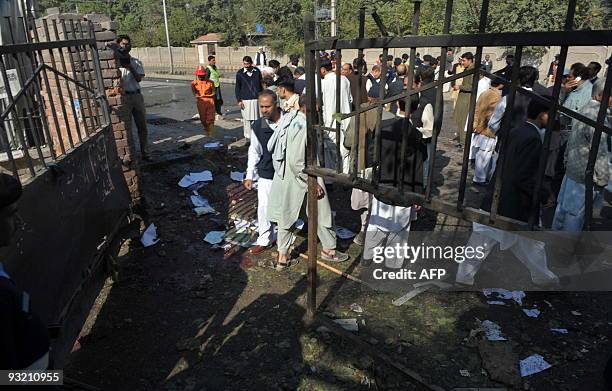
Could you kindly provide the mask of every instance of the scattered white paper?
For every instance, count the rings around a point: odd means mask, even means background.
[[[211,149],[220,148],[223,144],[220,142],[212,142],[204,144],[204,148],[207,149]]]
[[[494,322],[487,320],[481,321],[481,327],[485,334],[486,338],[490,341],[506,341],[507,339],[502,335],[500,326]]]
[[[213,208],[209,206],[207,207],[198,207],[194,208],[194,212],[195,212],[197,216],[201,216],[209,214],[215,214],[216,212],[217,211]]]
[[[218,244],[222,242],[225,234],[225,231],[211,231],[209,232],[208,232],[204,239],[204,241],[210,244]]]
[[[363,313],[364,311],[362,307],[358,304],[356,303],[354,303],[350,305],[350,309],[354,312],[359,313]]]
[[[230,174],[230,178],[235,181],[240,182],[241,182],[244,180],[245,174],[246,173],[233,171]]]
[[[252,228],[252,222],[246,220],[240,219],[236,219],[238,220],[234,220],[234,224],[236,232],[237,233],[241,233],[245,232],[249,229]]]
[[[198,194],[199,195],[194,195],[190,196],[191,201],[194,207],[210,207],[210,205],[207,199]]]
[[[154,245],[160,241],[157,237],[157,232],[155,224],[150,224],[144,232],[141,238],[141,242],[144,247],[149,247]]]
[[[506,300],[513,300],[517,303],[522,306],[522,299],[526,296],[524,291],[509,291],[505,289],[501,288],[485,288],[482,293],[488,298],[498,298]]]
[[[189,176],[190,175],[185,175],[179,182],[178,184],[180,187],[187,188],[192,185],[194,184],[194,183]]]
[[[470,377],[470,373],[469,371],[465,369],[460,369],[462,370],[459,370],[461,376],[464,377]]]
[[[506,305],[505,302],[501,301],[487,301],[488,304],[493,305],[499,305],[504,306]]]
[[[571,314],[575,316],[580,316],[583,314],[577,311],[571,311]]]
[[[552,304],[548,301],[546,300],[542,300],[552,309],[554,308]]]
[[[349,239],[354,237],[357,235],[356,234],[346,228],[340,226],[336,226],[336,233],[338,237],[339,238],[343,240]]]
[[[337,319],[333,320],[333,322],[339,325],[343,328],[348,331],[358,331],[358,328],[357,319],[353,318],[349,319]]]
[[[198,190],[205,186],[206,184],[206,182],[197,182],[199,183],[195,183],[189,186],[188,189],[196,194],[198,194]]]
[[[540,313],[541,313],[540,310],[536,309],[523,309],[523,312],[529,317],[535,318],[539,317]]]
[[[533,354],[535,355],[530,356],[525,359],[520,361],[520,371],[522,377],[526,377],[543,371],[552,367],[548,362],[546,362],[542,356],[538,354]]]
[[[568,334],[568,330],[564,328],[551,328],[550,331],[554,332],[552,333]]]
[[[197,173],[190,173],[186,175],[179,181],[178,186],[185,188],[189,188],[192,186],[201,182],[208,182],[213,180],[212,173],[207,170]]]
[[[213,177],[211,171],[207,170],[204,171],[196,173],[191,173],[189,174],[194,183],[212,181]]]

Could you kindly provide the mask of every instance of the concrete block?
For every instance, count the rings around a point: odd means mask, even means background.
[[[61,13],[59,7],[53,7],[51,8],[47,8],[46,11],[45,11],[47,15],[53,15]]]
[[[121,78],[121,74],[119,70],[117,69],[104,69],[100,72],[102,72],[102,77],[105,79]]]
[[[103,50],[99,50],[98,53],[99,58],[101,61],[104,60],[114,60],[115,58],[115,53],[113,50],[109,49],[105,49]]]
[[[117,36],[115,32],[109,31],[100,31],[102,32],[97,32],[95,33],[95,37],[97,41],[110,41],[116,39]]]
[[[118,23],[115,21],[104,21],[99,23],[103,29],[109,30],[113,30],[114,31],[118,29]]]
[[[105,14],[99,13],[89,13],[91,14],[86,14],[85,17],[86,19],[95,23],[104,22],[110,22],[111,20],[109,16]]]

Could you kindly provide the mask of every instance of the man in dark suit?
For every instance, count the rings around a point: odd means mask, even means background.
[[[542,152],[544,131],[548,122],[548,106],[532,99],[527,106],[527,120],[510,131],[506,141],[509,145],[500,147],[506,149],[506,157],[504,161],[502,183],[498,213],[507,217],[526,222],[529,218],[532,199],[535,186],[540,156]],[[491,201],[490,196],[485,198],[484,209],[489,210]],[[545,194],[541,194],[539,200],[546,199]],[[495,181],[491,180],[491,187]]]
[[[527,221],[532,211],[531,207],[537,176],[539,161],[543,146],[544,129],[548,122],[548,106],[536,100],[530,100],[527,112],[527,121],[510,131],[507,139],[506,153],[503,165],[502,181],[498,211],[500,215],[521,221]],[[529,271],[534,284],[542,286],[558,285],[558,277],[548,268],[545,243],[506,231],[473,222],[473,231],[467,245],[474,248],[481,247],[485,249],[483,256],[466,257],[465,261],[460,264],[457,273],[456,282],[466,285],[473,285],[475,276],[483,262],[498,243],[501,249],[511,251]],[[482,209],[490,211],[492,200],[492,193],[498,172],[496,171],[489,187],[490,192],[483,201]],[[541,189],[534,212],[539,216],[541,202],[546,199],[546,191]]]

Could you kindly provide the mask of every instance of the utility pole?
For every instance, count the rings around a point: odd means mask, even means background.
[[[170,41],[169,34],[167,16],[166,5],[166,1],[162,0],[163,10],[164,16],[165,30],[167,42],[169,56],[170,62],[170,74],[174,74],[174,68],[173,59]]]
[[[331,20],[331,36],[333,37],[337,36],[337,31],[336,10],[336,1],[338,0],[331,0],[331,16],[330,14]]]

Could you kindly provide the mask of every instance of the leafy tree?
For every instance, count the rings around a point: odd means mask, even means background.
[[[310,0],[278,0],[272,4],[263,0],[252,0],[248,2],[236,0],[167,0],[170,36],[173,46],[188,45],[189,41],[199,35],[212,32],[222,33],[225,39],[224,44],[236,46],[250,33],[254,31],[256,23],[261,23],[271,36],[264,42],[276,52],[288,54],[303,52],[303,14],[314,12],[314,2]],[[119,32],[130,34],[136,46],[166,45],[161,0],[39,0],[39,8],[60,7],[62,11],[73,12],[78,8],[80,13],[95,12],[107,13],[119,23]],[[563,29],[568,0],[491,0],[486,32],[525,31],[550,31]],[[374,9],[378,12],[391,35],[408,35],[412,28],[412,16],[414,4],[412,0],[337,0],[338,33],[341,38],[355,38],[358,31],[358,9],[366,6],[367,13],[365,34],[370,37],[381,36],[369,13]],[[612,0],[583,0],[577,5],[574,29],[610,29],[612,21]],[[471,33],[477,31],[481,4],[481,0],[463,0],[454,2],[451,27],[451,33]],[[446,0],[428,0],[422,2],[419,34],[425,35],[440,34],[443,28]],[[319,24],[321,36],[329,35],[329,24]],[[329,0],[314,0],[322,4],[328,4]]]

